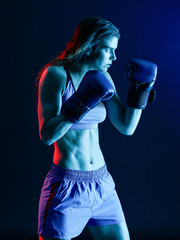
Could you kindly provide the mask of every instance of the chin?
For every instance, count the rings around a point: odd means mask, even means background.
[[[107,72],[108,71],[108,67],[103,67],[96,69],[100,71],[103,72]]]
[[[107,72],[108,71],[108,67],[106,66],[97,66],[92,69],[103,72]]]
[[[108,67],[104,67],[102,71],[105,72],[109,71],[108,70]]]

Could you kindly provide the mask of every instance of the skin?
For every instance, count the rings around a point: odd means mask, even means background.
[[[71,169],[88,171],[91,170],[95,170],[105,165],[104,158],[99,145],[99,134],[98,129],[87,129],[83,130],[77,129],[68,129],[73,125],[70,121],[60,114],[62,102],[62,98],[66,85],[66,73],[63,67],[56,66],[52,66],[45,70],[40,80],[39,90],[38,113],[40,138],[45,144],[49,145],[54,144],[54,151],[53,162],[57,165]],[[110,100],[106,101],[105,105],[110,122],[114,125],[119,132],[125,135],[132,135],[136,128],[141,115],[141,110],[128,107],[124,107],[119,98],[112,79],[107,70],[116,59],[115,51],[118,45],[118,38],[110,36],[105,39],[103,45],[99,46],[95,54],[91,53],[88,61],[83,66],[80,71],[72,70],[70,69],[72,80],[76,90],[88,70],[97,70],[102,71],[114,88],[115,92],[114,96]],[[119,223],[121,224],[102,226],[97,226],[89,227],[94,239],[129,240],[129,236],[126,223]],[[49,240],[55,239],[45,236],[39,236],[41,240]]]

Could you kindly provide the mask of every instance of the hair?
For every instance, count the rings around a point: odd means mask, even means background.
[[[120,37],[119,30],[109,21],[96,17],[91,17],[80,21],[75,30],[73,38],[67,43],[65,49],[41,69],[39,72],[35,82],[36,86],[36,93],[37,95],[37,90],[40,78],[43,72],[47,67],[52,66],[60,66],[73,68],[80,69],[83,64],[92,52],[93,54],[96,49],[96,47],[102,43],[104,39],[108,37],[109,36],[113,36],[118,38],[119,39]]]

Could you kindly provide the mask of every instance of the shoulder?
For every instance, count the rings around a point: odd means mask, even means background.
[[[48,66],[43,72],[40,79],[40,88],[43,87],[47,86],[49,89],[64,90],[64,89],[66,85],[66,81],[67,77],[66,72],[62,66]]]

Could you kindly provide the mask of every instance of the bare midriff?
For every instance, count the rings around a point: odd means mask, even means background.
[[[54,144],[54,151],[53,162],[57,165],[70,169],[86,171],[96,170],[102,167],[105,163],[104,158],[99,145],[99,135],[98,128],[94,128],[96,129],[69,129],[65,135],[56,142]]]

